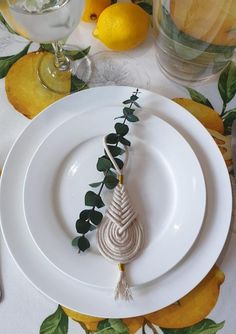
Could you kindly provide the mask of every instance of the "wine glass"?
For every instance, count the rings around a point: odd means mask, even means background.
[[[61,84],[64,80],[71,80],[71,75],[75,75],[86,83],[89,79],[91,72],[90,61],[86,55],[80,60],[76,59],[76,50],[81,51],[77,46],[63,46],[62,41],[65,41],[77,26],[80,20],[84,5],[84,0],[5,0],[8,5],[2,12],[3,16],[15,31],[31,41],[43,44],[51,43],[54,51],[54,56],[49,53],[45,53],[42,57],[38,69],[38,76],[42,84],[49,89],[58,93],[68,93],[64,89],[65,85]]]

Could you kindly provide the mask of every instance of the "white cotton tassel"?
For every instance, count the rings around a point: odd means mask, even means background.
[[[115,289],[115,300],[119,299],[127,301],[129,301],[133,299],[131,290],[128,284],[127,278],[126,275],[125,268],[124,264],[118,264],[118,265],[120,271],[120,275],[119,280]]]

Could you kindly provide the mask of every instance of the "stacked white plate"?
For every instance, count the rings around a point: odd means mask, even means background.
[[[230,181],[225,163],[217,146],[205,128],[183,108],[168,99],[148,91],[140,90],[139,100],[142,110],[136,110],[141,121],[130,125],[129,138],[132,144],[126,169],[126,181],[130,196],[145,229],[145,246],[139,258],[127,267],[134,294],[134,300],[128,303],[124,301],[114,301],[113,290],[117,277],[117,269],[115,265],[106,261],[98,252],[94,232],[90,233],[91,248],[83,254],[78,254],[77,250],[71,246],[71,240],[76,236],[75,223],[80,211],[84,209],[84,195],[89,189],[88,183],[100,181],[103,177],[96,170],[96,162],[98,157],[103,154],[102,139],[104,135],[113,132],[114,118],[122,113],[122,101],[127,100],[134,90],[132,87],[98,87],[68,96],[51,106],[32,121],[15,143],[7,159],[2,176],[0,195],[1,220],[3,233],[8,247],[16,262],[31,282],[45,294],[57,302],[72,309],[95,316],[120,318],[140,315],[154,311],[174,302],[193,289],[210,270],[222,250],[229,229],[232,202]],[[107,206],[113,192],[106,190],[103,194]]]

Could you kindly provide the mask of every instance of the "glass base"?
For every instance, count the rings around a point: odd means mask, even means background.
[[[72,76],[80,80],[80,85],[80,89],[83,89],[83,85],[81,83],[84,83],[84,87],[87,85],[91,76],[91,62],[87,55],[84,56],[81,54],[82,50],[76,46],[72,45],[66,45],[63,47],[67,60],[68,58],[68,68],[64,69],[59,69],[55,64],[55,58],[54,54],[47,52],[42,56],[38,69],[38,75],[39,79],[43,86],[52,91],[59,94],[68,94],[71,92],[71,88]]]

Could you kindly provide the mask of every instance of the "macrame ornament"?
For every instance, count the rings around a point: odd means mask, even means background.
[[[120,272],[120,276],[115,291],[115,299],[132,300],[132,294],[127,281],[125,270],[125,264],[132,262],[140,253],[143,243],[143,235],[144,235],[142,226],[137,219],[137,215],[133,207],[124,184],[124,176],[110,152],[107,145],[105,136],[104,141],[104,148],[113,165],[117,172],[119,181],[118,185],[115,187],[112,200],[102,222],[99,226],[97,232],[97,240],[100,253],[107,259],[113,262],[117,263]],[[126,149],[126,163],[128,154]]]

